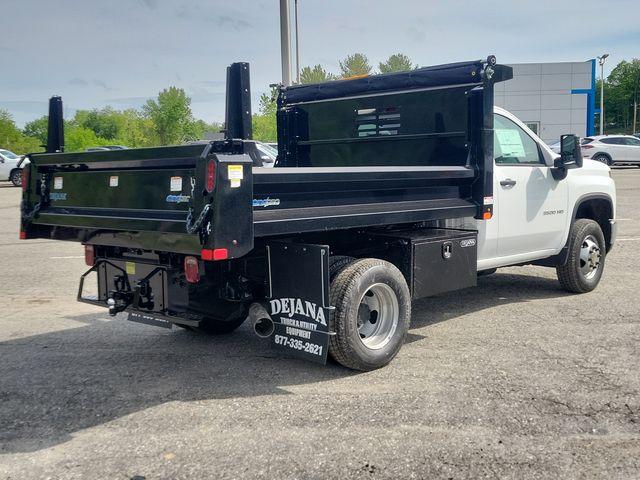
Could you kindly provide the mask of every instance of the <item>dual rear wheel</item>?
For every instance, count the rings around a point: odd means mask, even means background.
[[[411,299],[409,289],[402,273],[392,264],[382,260],[371,258],[353,260],[347,257],[334,257],[331,262],[330,269],[331,278],[330,303],[335,309],[330,317],[329,331],[334,332],[329,341],[329,353],[334,360],[346,367],[364,371],[376,369],[388,364],[395,356],[403,345],[409,327],[411,314]]]

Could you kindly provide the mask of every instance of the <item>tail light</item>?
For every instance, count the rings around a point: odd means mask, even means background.
[[[594,148],[593,145],[584,144],[586,145],[581,145],[581,149],[586,150]]]
[[[21,183],[22,191],[24,192],[27,190],[29,182],[30,172],[30,164],[26,164],[22,169],[21,174]]]
[[[94,266],[95,262],[95,253],[94,246],[92,245],[85,245],[85,261],[86,265],[90,266]]]
[[[206,171],[206,185],[205,187],[207,192],[212,192],[215,187],[216,165],[214,160],[210,160],[207,164]]]
[[[224,260],[228,259],[228,248],[218,248],[213,250],[209,249],[201,249],[201,255],[203,260],[211,261],[215,261]]]
[[[194,284],[199,282],[200,278],[199,269],[199,263],[197,258],[192,256],[186,256],[184,260],[184,269],[185,275],[187,282]]]

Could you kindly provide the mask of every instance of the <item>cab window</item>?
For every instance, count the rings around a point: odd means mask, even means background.
[[[507,118],[500,115],[494,115],[494,155],[496,164],[523,165],[539,165],[543,163],[537,144],[528,134],[512,121]]]

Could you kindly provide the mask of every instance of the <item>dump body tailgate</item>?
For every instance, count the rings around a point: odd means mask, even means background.
[[[22,208],[22,230],[26,238],[44,237],[61,238],[74,237],[84,242],[118,244],[118,239],[138,240],[141,248],[177,245],[175,251],[200,253],[200,249],[227,247],[216,243],[230,241],[231,250],[238,250],[238,245],[252,241],[252,211],[251,202],[252,192],[251,159],[242,153],[242,145],[213,144],[66,154],[41,154],[32,156]],[[229,232],[224,223],[227,216],[234,219],[234,231]],[[241,178],[235,181],[228,176]]]

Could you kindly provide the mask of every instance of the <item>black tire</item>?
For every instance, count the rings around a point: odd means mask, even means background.
[[[226,303],[218,308],[216,316],[205,316],[201,321],[199,327],[190,327],[179,325],[183,328],[196,332],[211,335],[221,335],[228,334],[234,331],[244,323],[248,315],[248,305],[238,303],[224,302]]]
[[[599,283],[605,266],[606,248],[603,232],[597,222],[589,219],[577,219],[572,226],[569,241],[569,252],[567,262],[563,265],[556,267],[558,278],[563,289],[573,293],[584,293],[592,291]],[[586,253],[588,260],[583,260]],[[583,257],[581,260],[581,252],[583,252]],[[597,263],[596,268],[592,267]]]
[[[609,166],[613,166],[613,162],[612,160],[608,155],[604,154],[596,154],[592,159],[596,161],[598,161],[605,164]]]
[[[409,327],[411,314],[411,302],[410,293],[404,277],[400,271],[391,263],[377,259],[356,259],[338,273],[331,282],[330,302],[335,308],[329,319],[329,330],[336,333],[330,337],[329,352],[336,361],[346,367],[357,370],[366,371],[377,369],[389,363],[396,355],[402,346]],[[382,333],[370,336],[369,341],[381,338],[380,345],[373,348],[364,344],[367,339],[361,338],[362,326],[359,322],[367,312],[361,308],[365,305],[361,301],[374,289],[379,289],[387,295],[391,295],[391,311],[397,313],[397,323],[387,321],[375,327],[376,319],[384,319],[384,315],[369,309],[369,318],[366,323]],[[395,314],[386,317],[395,318]]]
[[[329,262],[329,272],[330,282],[334,277],[338,273],[348,265],[353,262],[354,258],[349,256],[335,255],[337,256],[331,256]]]
[[[21,186],[21,178],[22,174],[21,169],[15,169],[10,172],[10,175],[9,179],[14,186],[19,187]]]

